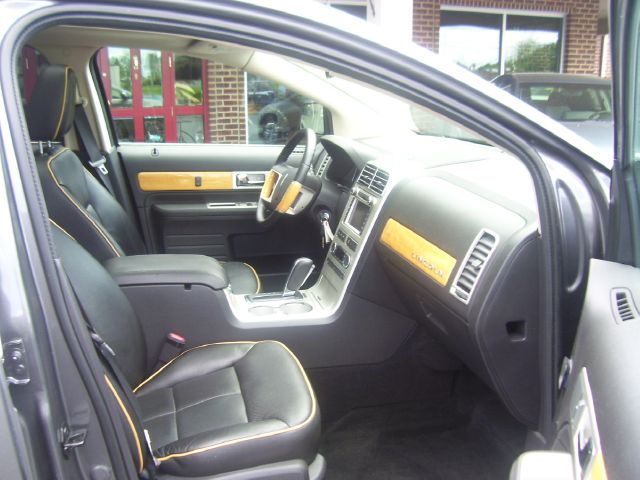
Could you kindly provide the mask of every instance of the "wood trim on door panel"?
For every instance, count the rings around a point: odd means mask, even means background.
[[[232,172],[140,172],[137,176],[139,186],[142,191],[188,191],[211,190],[233,190],[233,176]]]

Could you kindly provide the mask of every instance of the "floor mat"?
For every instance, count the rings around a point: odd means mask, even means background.
[[[384,479],[507,479],[511,464],[524,445],[525,429],[516,424],[495,401],[477,405],[466,413],[460,411],[457,401],[450,399],[442,401],[434,401],[369,408],[356,409],[337,421],[326,426],[321,450],[327,461],[327,480]]]

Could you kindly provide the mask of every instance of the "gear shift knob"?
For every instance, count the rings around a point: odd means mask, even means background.
[[[283,291],[283,296],[293,295],[297,291],[300,289],[312,272],[315,266],[312,260],[302,256],[295,261],[289,274]]]

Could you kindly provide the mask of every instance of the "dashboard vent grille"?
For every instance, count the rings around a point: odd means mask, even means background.
[[[627,289],[620,288],[613,291],[614,311],[618,320],[623,322],[638,319],[638,312],[635,306],[630,293]]]
[[[359,184],[366,187],[369,187],[376,173],[377,168],[371,165],[367,164],[361,172],[357,182]]]
[[[373,192],[381,196],[389,180],[389,174],[385,171],[369,164],[367,164],[361,172],[359,177],[357,183],[368,188]]]
[[[483,228],[474,241],[453,283],[451,290],[452,294],[465,303],[468,303],[474,290],[480,276],[485,267],[488,260],[494,251],[498,241],[497,235],[494,234]]]
[[[296,146],[292,152],[291,155],[303,155],[305,151],[306,147],[305,145],[298,145],[300,146]]]
[[[317,176],[322,177],[328,165],[331,160],[331,158],[327,153],[323,159],[321,163],[318,167],[317,172],[316,171]]]

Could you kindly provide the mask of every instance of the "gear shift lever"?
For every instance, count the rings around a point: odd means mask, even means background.
[[[312,260],[302,256],[295,261],[288,275],[284,288],[282,292],[270,292],[254,294],[245,296],[247,302],[274,301],[293,297],[302,298],[302,294],[299,293],[299,290],[311,274],[315,266]]]
[[[289,274],[286,281],[282,295],[283,296],[290,296],[295,294],[302,286],[312,272],[315,266],[312,260],[302,256],[295,261]]]

